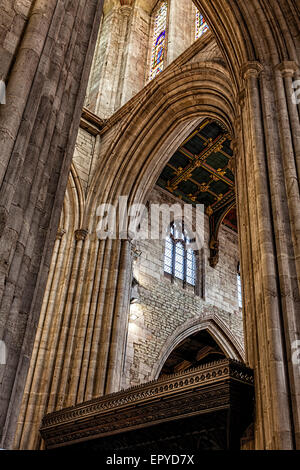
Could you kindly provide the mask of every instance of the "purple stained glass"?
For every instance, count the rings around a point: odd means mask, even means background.
[[[153,44],[151,64],[150,79],[154,78],[162,71],[164,66],[165,52],[166,35],[167,19],[168,5],[167,1],[162,1],[155,15]]]

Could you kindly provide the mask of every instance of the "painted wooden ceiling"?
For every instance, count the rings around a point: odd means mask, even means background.
[[[237,232],[237,221],[235,205],[235,187],[233,169],[233,155],[230,137],[227,131],[220,123],[210,119],[205,119],[189,136],[181,145],[171,158],[159,177],[157,184],[185,202],[193,204],[204,204],[207,213],[213,221],[221,222]]]
[[[215,361],[226,357],[224,353],[220,347],[212,337],[205,329],[192,335],[181,342],[172,352],[166,361],[161,371],[160,377],[188,370],[193,367],[197,367],[206,363]]]

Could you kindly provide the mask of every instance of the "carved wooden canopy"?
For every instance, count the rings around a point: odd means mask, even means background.
[[[187,447],[226,449],[231,448],[239,448],[240,437],[252,421],[253,399],[253,372],[241,363],[229,359],[225,359],[187,371],[109,395],[69,408],[45,416],[42,423],[41,434],[48,449],[69,446],[84,448],[95,448],[99,450],[134,448],[137,444],[141,449],[151,442],[152,447],[166,444]]]

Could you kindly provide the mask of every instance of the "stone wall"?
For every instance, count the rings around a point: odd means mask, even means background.
[[[6,104],[0,107],[0,140],[1,144],[0,185],[0,337],[7,347],[7,361],[0,369],[0,435],[1,447],[8,448],[12,445],[37,328],[54,244],[74,150],[76,138],[102,10],[102,0],[74,1],[50,0],[22,1],[6,0],[1,3],[0,34],[1,38],[0,61],[2,78],[7,84]]]
[[[228,327],[237,342],[243,347],[243,331],[242,312],[238,305],[237,288],[237,264],[239,259],[238,238],[237,234],[223,225],[220,231],[220,259],[216,268],[210,268],[208,261],[209,254],[208,245],[208,219],[205,215],[204,226],[204,249],[199,261],[198,282],[200,284],[199,295],[195,295],[193,286],[183,288],[181,280],[174,279],[174,284],[164,273],[164,240],[142,240],[136,243],[136,249],[141,252],[140,256],[134,263],[134,274],[139,283],[139,292],[140,298],[137,304],[131,304],[131,315],[138,317],[130,321],[125,359],[125,371],[123,381],[123,387],[140,384],[154,378],[154,371],[160,361],[163,346],[179,327],[194,319],[204,320],[208,318],[215,318]],[[156,186],[150,194],[149,203],[164,204],[182,203],[183,202]]]
[[[87,131],[80,127],[78,132],[73,159],[73,164],[76,168],[77,173],[84,191],[86,191],[90,180],[95,147],[96,141],[96,137]]]
[[[153,38],[154,22],[156,7],[155,2],[153,10],[151,2],[131,2],[107,1],[104,6],[104,10],[91,73],[86,100],[86,107],[102,118],[108,118],[119,109],[141,90],[149,80]],[[180,56],[195,40],[195,20],[196,10],[191,0],[170,0],[169,5],[165,68]]]
[[[12,2],[8,0],[1,1],[0,31],[0,79],[4,79],[6,78],[17,49],[20,37],[24,32],[30,9],[33,2],[32,0],[19,0]]]

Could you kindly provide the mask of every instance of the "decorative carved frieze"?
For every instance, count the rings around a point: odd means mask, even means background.
[[[252,389],[253,385],[253,372],[241,363],[233,360],[225,359],[185,372],[176,374],[169,377],[138,386],[106,396],[63,410],[45,416],[42,424],[41,433],[48,447],[56,447],[66,443],[70,444],[75,441],[122,431],[135,428],[144,424],[186,415],[197,412],[230,407],[229,384],[237,383]]]
[[[56,237],[57,240],[61,240],[66,232],[63,228],[58,228],[57,232]]]

